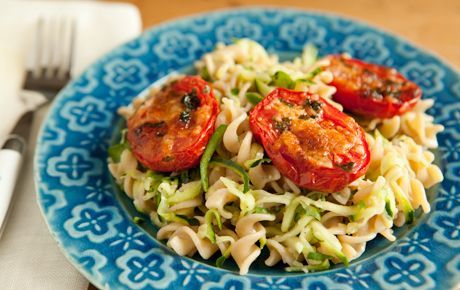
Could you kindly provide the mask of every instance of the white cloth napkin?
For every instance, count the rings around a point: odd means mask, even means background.
[[[14,26],[15,21],[10,9],[6,8],[2,14],[0,11],[0,109],[0,115],[3,119],[0,123],[0,149],[3,144],[3,142],[6,137],[25,110],[25,106],[19,97],[19,92],[22,86],[25,73],[25,45],[26,41],[25,36],[25,25],[17,25],[15,31],[10,28]]]
[[[6,136],[14,126],[22,113],[37,104],[29,104],[33,97],[19,97],[24,75],[24,67],[33,62],[24,58],[24,54],[30,47],[28,42],[38,16],[51,13],[73,15],[78,23],[76,36],[74,65],[72,69],[72,76],[78,75],[90,63],[113,47],[138,35],[142,29],[138,10],[131,5],[96,2],[72,1],[59,2],[55,1],[18,1],[16,2],[0,2],[0,117],[0,144],[2,144],[2,136]],[[37,204],[34,192],[33,171],[33,157],[38,129],[44,117],[48,106],[44,106],[35,115],[28,150],[15,191],[14,198],[5,230],[0,240],[0,290],[7,290],[56,290],[87,290],[88,282],[63,256],[48,230]]]
[[[72,76],[78,76],[86,67],[111,49],[128,40],[135,37],[141,32],[142,26],[140,15],[138,9],[133,5],[121,3],[107,3],[95,1],[20,1],[21,7],[21,14],[26,16],[28,23],[33,25],[37,22],[38,18],[51,15],[63,16],[69,18],[73,18],[76,22],[76,30],[74,52],[74,61],[71,72]],[[28,68],[32,66],[34,61],[29,58],[27,64]],[[33,37],[29,37],[29,43],[33,41]]]
[[[71,77],[78,76],[87,66],[114,47],[138,35],[142,29],[139,11],[133,5],[118,3],[107,3],[87,1],[7,1],[1,2],[0,11],[0,115],[3,119],[0,123],[0,148],[6,137],[13,128],[22,114],[26,111],[34,108],[42,103],[42,99],[29,96],[25,98],[21,98],[20,90],[23,84],[26,69],[32,69],[35,62],[32,51],[34,47],[34,36],[39,18],[54,16],[70,18],[74,19],[76,32],[75,36],[73,62],[71,70]]]
[[[33,157],[37,133],[48,106],[38,110],[35,116],[25,162],[15,190],[15,195],[5,230],[0,241],[0,289],[11,290],[87,290],[88,282],[63,256],[48,230],[39,210],[34,193],[33,168]]]

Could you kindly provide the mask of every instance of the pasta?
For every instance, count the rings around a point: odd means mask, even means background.
[[[309,78],[308,82],[297,81],[294,89],[318,94],[341,111],[343,107],[331,99],[337,89],[329,84],[333,79],[332,73],[327,70],[328,59],[312,61],[309,55],[312,48],[307,46],[303,55],[290,62],[280,62],[277,57],[266,52],[262,46],[252,40],[242,39],[230,45],[219,44],[214,51],[205,55],[196,64],[196,70],[209,79],[220,105],[220,112],[216,120],[216,126],[227,125],[222,141],[216,151],[218,156],[232,161],[244,169],[249,178],[250,189],[245,192],[243,177],[231,168],[212,163],[208,174],[209,188],[205,193],[195,169],[180,173],[162,174],[143,168],[126,145],[118,158],[110,158],[108,166],[117,183],[132,200],[138,210],[148,215],[159,228],[157,239],[166,240],[166,245],[180,255],[199,255],[205,259],[218,256],[219,267],[227,257],[236,261],[242,275],[247,274],[251,265],[260,255],[263,248],[267,248],[270,256],[264,261],[268,267],[283,262],[289,271],[317,271],[327,269],[334,263],[347,263],[363,254],[367,242],[380,236],[394,242],[393,228],[414,220],[414,211],[420,208],[425,213],[431,211],[425,190],[443,181],[442,171],[434,163],[434,155],[428,149],[437,147],[436,134],[443,130],[442,126],[433,123],[433,118],[425,112],[434,104],[433,100],[421,100],[412,110],[389,119],[370,119],[356,118],[365,131],[371,157],[370,165],[365,175],[338,192],[324,193],[302,189],[284,175],[268,160],[263,148],[255,139],[250,129],[248,115],[253,106],[247,95],[253,91],[258,81],[272,78],[279,71],[287,73],[293,81]],[[119,114],[128,119],[146,99],[140,97],[127,107],[120,108]]]

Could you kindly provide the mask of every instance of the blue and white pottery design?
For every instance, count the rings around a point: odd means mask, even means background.
[[[41,131],[36,152],[35,175],[38,201],[52,234],[68,259],[96,286],[106,289],[340,289],[450,289],[460,284],[460,75],[437,57],[395,36],[359,22],[332,15],[276,8],[252,8],[217,12],[200,15],[159,25],[102,58],[63,90],[56,100]],[[132,223],[132,216],[138,215],[128,199],[112,183],[106,164],[107,150],[120,118],[116,113],[118,107],[127,104],[151,83],[171,72],[190,68],[195,60],[206,52],[211,51],[217,42],[230,42],[234,38],[249,37],[263,44],[269,51],[287,55],[299,54],[306,41],[315,44],[322,54],[345,52],[368,61],[394,66],[424,89],[424,97],[435,98],[436,104],[432,112],[437,122],[443,124],[447,129],[439,135],[439,159],[446,178],[441,186],[428,193],[433,211],[416,219],[418,223],[397,230],[398,241],[391,243],[379,238],[369,243],[365,254],[348,267],[340,265],[323,272],[306,274],[285,272],[282,267],[266,268],[262,261],[254,264],[247,276],[238,276],[235,264],[229,261],[222,270],[214,266],[215,260],[206,261],[178,256],[154,238],[157,229],[147,222],[140,226]]]

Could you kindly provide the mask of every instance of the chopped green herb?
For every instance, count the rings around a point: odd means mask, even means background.
[[[145,220],[143,218],[136,216],[134,217],[133,218],[133,222],[136,224],[141,224],[145,222]]]
[[[232,88],[231,90],[231,94],[235,96],[237,96],[239,93],[240,89],[235,87],[236,88]]]
[[[291,125],[291,119],[288,117],[283,117],[281,121],[278,121],[274,120],[274,128],[280,132],[284,132],[284,131],[289,129]]]
[[[266,163],[270,163],[272,162],[271,159],[267,158],[260,158],[262,159],[258,159],[253,162],[247,167],[252,168],[253,168],[259,165],[259,164]]]
[[[305,272],[305,273],[318,271],[325,270],[330,268],[330,264],[328,259],[325,260],[319,264],[315,265],[295,266],[285,268],[286,271],[291,272]]]
[[[199,226],[200,224],[199,220],[195,218],[190,218],[189,221],[189,225],[194,226]]]
[[[164,128],[167,126],[165,121],[160,121],[158,122],[147,122],[139,126],[135,129],[135,134],[139,136],[139,135],[143,134],[143,130],[146,128],[155,129],[160,129],[158,130],[164,129],[161,131],[157,131],[155,135],[161,137],[165,135]]]
[[[112,161],[116,163],[120,162],[121,155],[124,150],[129,149],[129,143],[125,142],[127,143],[122,143],[113,145],[108,148],[108,152],[109,156],[112,160]]]
[[[230,255],[231,253],[231,244],[225,251],[222,255],[222,256],[217,259],[216,262],[216,266],[220,268],[222,267],[224,263]]]
[[[309,271],[312,272],[320,271],[329,269],[330,267],[330,263],[328,259],[326,259],[321,263],[317,265],[309,265],[307,266]]]
[[[326,259],[331,259],[334,257],[327,255],[323,254],[319,252],[309,252],[307,256],[307,260],[308,259],[319,261],[322,261]]]
[[[259,248],[262,249],[265,247],[267,240],[267,239],[264,235],[259,241]]]
[[[160,205],[162,199],[162,195],[159,193],[155,195],[155,203],[157,207]]]
[[[254,105],[256,105],[261,101],[262,101],[263,98],[264,97],[259,94],[254,92],[247,92],[245,95],[245,96],[250,103]]]
[[[203,79],[204,80],[209,82],[213,80],[212,79],[207,68],[208,67],[205,67],[201,70],[200,75]]]
[[[296,85],[298,84],[305,83],[309,85],[315,84],[316,83],[309,79],[297,79],[296,81]]]
[[[205,85],[202,92],[205,94],[208,94],[210,91],[211,90],[209,86],[207,85]]]
[[[179,176],[179,183],[178,187],[182,186],[181,185],[181,184],[188,183],[190,181],[191,181],[189,174],[189,171],[187,170],[185,170],[181,172]]]
[[[414,211],[412,210],[413,211],[409,211],[406,216],[406,221],[409,225],[410,224],[414,221]]]
[[[286,73],[282,71],[277,71],[273,77],[273,83],[276,87],[280,87],[284,88],[291,89],[294,87],[295,83],[289,75],[289,74]]]
[[[386,202],[385,205],[385,209],[387,214],[392,218],[394,217],[394,214],[391,208],[391,204],[388,202]]]
[[[192,92],[189,93],[184,96],[182,100],[183,103],[187,109],[192,110],[196,109],[199,105],[200,107],[200,100],[197,95],[196,92],[196,88],[194,91],[192,88]]]
[[[187,125],[187,123],[188,125],[191,119],[191,112],[189,110],[185,110],[180,113],[179,120],[183,123]]]
[[[322,67],[317,67],[317,68],[313,70],[313,71],[308,74],[307,79],[311,79],[310,80],[314,78],[316,76],[323,71]]]
[[[326,200],[325,195],[324,193],[317,191],[312,191],[310,192],[305,194],[308,198],[316,200],[322,200],[322,201]]]
[[[288,272],[302,272],[307,273],[309,272],[308,267],[309,266],[291,266],[289,267],[285,267],[285,271]]]
[[[293,107],[295,105],[293,104],[288,101],[284,99],[280,99],[280,102],[284,104],[289,107]]]
[[[184,215],[176,214],[176,216],[186,221],[189,225],[193,226],[197,226],[201,224],[200,223],[196,218],[190,218]]]
[[[163,214],[163,215],[167,221],[172,221],[180,223],[185,225],[189,225],[188,217],[185,217],[187,216],[171,213],[165,213],[167,214]]]
[[[220,256],[222,257],[217,258],[216,263],[216,267],[221,268],[222,268],[222,267],[224,263],[227,259],[228,258],[224,256]]]
[[[350,172],[353,168],[355,164],[354,162],[350,162],[340,165],[339,166],[341,169],[347,172]]]
[[[266,208],[260,207],[255,207],[253,211],[253,213],[264,214],[268,214],[269,212]]]
[[[311,108],[316,112],[318,113],[321,109],[322,105],[322,103],[316,100],[306,99],[304,106],[310,108]]]
[[[164,157],[163,156],[162,161],[167,162],[169,162],[175,159],[173,158],[175,157],[171,156],[168,155]]]
[[[313,118],[313,119],[316,118],[316,115],[310,116],[306,114],[301,114],[299,117],[300,120],[307,120]]]

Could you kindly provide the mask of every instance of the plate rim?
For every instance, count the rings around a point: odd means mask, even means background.
[[[390,30],[356,17],[344,14],[317,9],[308,9],[300,7],[276,5],[247,5],[249,6],[213,9],[202,12],[189,14],[168,19],[149,27],[136,37],[122,43],[113,49],[99,57],[82,72],[71,80],[57,95],[51,104],[38,130],[36,146],[34,151],[33,162],[34,194],[42,216],[49,232],[57,244],[60,251],[78,272],[86,278],[91,283],[100,289],[106,289],[107,285],[101,285],[91,274],[79,264],[60,240],[57,233],[52,227],[52,222],[47,218],[44,206],[41,201],[40,194],[40,176],[39,159],[42,154],[43,138],[46,125],[52,118],[53,113],[60,107],[60,101],[64,100],[66,92],[91,68],[101,66],[105,60],[110,58],[127,49],[127,44],[132,43],[156,31],[164,29],[201,18],[213,17],[228,18],[234,13],[243,12],[261,13],[265,11],[275,11],[282,13],[304,13],[304,16],[316,16],[349,21],[362,26],[381,33],[386,37],[392,38],[399,43],[407,43],[423,54],[433,57],[437,61],[458,76],[460,76],[460,69],[446,58],[440,55],[435,51],[404,37],[397,33]],[[306,277],[309,275],[321,276],[321,272],[304,274],[295,275]],[[239,276],[230,271],[226,271],[221,275],[226,275]],[[371,258],[376,257],[385,253],[379,253]],[[248,276],[260,276],[252,274],[248,273]],[[126,216],[125,212],[121,211],[122,215]],[[429,213],[431,215],[436,211],[434,210]],[[143,91],[152,84],[149,84]]]

